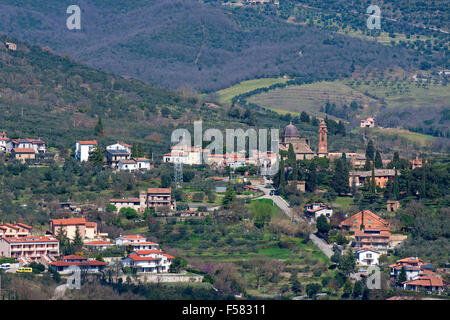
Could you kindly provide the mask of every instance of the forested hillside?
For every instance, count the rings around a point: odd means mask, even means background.
[[[322,29],[313,25],[287,23],[283,14],[284,7],[247,7],[237,8],[223,6],[219,0],[205,3],[193,0],[129,1],[78,1],[81,12],[81,30],[68,30],[66,26],[66,9],[70,3],[41,0],[30,1],[0,0],[0,31],[31,43],[49,47],[58,54],[67,54],[75,59],[114,73],[132,77],[165,87],[177,89],[183,86],[188,86],[201,91],[208,91],[221,89],[243,80],[256,78],[287,75],[300,77],[307,76],[317,79],[332,76],[344,77],[356,72],[382,71],[395,67],[409,70],[417,67],[426,60],[415,51],[400,47],[391,47]]]

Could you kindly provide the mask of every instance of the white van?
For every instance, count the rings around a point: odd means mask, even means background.
[[[2,269],[7,270],[11,268],[11,264],[9,263],[3,263],[5,264],[1,264],[0,267]]]

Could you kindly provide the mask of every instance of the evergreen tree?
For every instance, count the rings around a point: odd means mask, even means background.
[[[372,140],[369,140],[366,150],[365,157],[366,155],[366,160],[369,159],[367,160],[373,161],[375,156],[375,149],[374,144]]]
[[[426,197],[427,191],[426,174],[425,167],[423,167],[422,170],[422,175],[420,185],[419,196],[421,199],[425,199]]]
[[[330,226],[325,216],[321,215],[317,218],[316,225],[319,233],[325,234],[329,234],[328,233],[331,227]]]
[[[400,168],[400,161],[399,154],[398,152],[394,152],[393,160],[392,160],[390,164],[390,168]]]
[[[345,157],[345,154],[343,152],[343,157],[340,159],[335,159],[334,163],[335,167],[332,180],[332,186],[335,191],[340,195],[346,194],[350,192],[349,179],[349,173],[347,161]]]
[[[73,246],[75,251],[81,251],[82,248],[84,244],[78,227],[77,225],[75,232],[75,234],[73,242]]]
[[[376,188],[375,173],[375,169],[373,164],[372,166],[372,172],[370,184],[370,192],[374,193],[376,192]]]
[[[88,161],[92,163],[97,166],[103,166],[104,162],[104,154],[101,146],[100,145],[96,145],[94,149],[89,156]]]
[[[308,172],[306,182],[306,187],[309,192],[313,192],[316,190],[318,181],[316,166],[316,163],[313,161],[311,161]]]
[[[351,248],[347,250],[347,252],[342,256],[341,261],[341,263],[339,265],[339,269],[343,271],[346,275],[348,275],[354,271],[356,267],[356,260],[353,252]]]
[[[296,157],[293,147],[293,146],[290,142],[288,149],[288,160],[290,165],[292,166],[295,161],[296,163]]]
[[[226,192],[222,201],[222,204],[225,209],[229,209],[231,207],[231,203],[233,202],[235,198],[235,194],[233,186],[232,187],[231,183],[228,183],[227,187]]]
[[[407,281],[407,277],[405,267],[402,267],[402,268],[398,276],[397,283],[397,285],[401,285],[402,282]]]
[[[346,132],[345,127],[342,121],[339,121],[337,126],[336,131],[337,134],[341,134],[342,136],[346,136]]]
[[[302,122],[309,123],[310,121],[310,116],[304,111],[303,110],[300,116],[300,121]]]
[[[284,188],[286,185],[285,170],[284,165],[284,160],[281,158],[279,169],[279,174],[280,172],[279,179],[279,187],[281,193],[281,190],[284,190]]]
[[[393,189],[392,191],[393,195],[393,199],[395,200],[399,200],[400,198],[399,182],[398,179],[397,169],[395,169],[395,173],[393,185]]]
[[[98,121],[94,129],[96,137],[97,136],[103,136],[104,132],[104,127],[102,122],[102,118],[100,117],[99,116]]]
[[[374,161],[376,170],[377,169],[382,169],[383,167],[383,165],[381,155],[379,151],[377,149],[376,152],[375,159]]]

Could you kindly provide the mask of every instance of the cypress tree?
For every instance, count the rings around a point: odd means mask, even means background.
[[[375,174],[375,169],[373,164],[372,167],[372,173],[370,185],[370,192],[375,193],[376,189]]]
[[[284,160],[282,159],[281,158],[279,172],[280,172],[279,185],[280,190],[286,186],[286,182],[284,166]]]
[[[373,161],[374,159],[375,152],[375,148],[372,140],[369,140],[366,150],[366,159]]]
[[[381,155],[379,151],[377,150],[376,149],[375,162],[375,168],[380,169],[384,168],[383,167],[383,165]]]
[[[100,117],[99,116],[98,121],[94,129],[96,137],[97,136],[103,136],[104,132],[104,126],[103,128],[102,118]]]
[[[395,169],[395,174],[394,178],[393,191],[394,200],[398,200],[400,199],[400,195],[398,179],[397,169]]]

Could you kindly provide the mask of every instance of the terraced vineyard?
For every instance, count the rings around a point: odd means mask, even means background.
[[[378,101],[365,95],[359,91],[352,88],[347,85],[342,81],[335,81],[333,82],[320,82],[298,86],[292,86],[285,88],[277,89],[251,97],[248,101],[268,108],[275,111],[279,110],[283,112],[289,111],[298,113],[304,111],[311,114],[322,117],[326,115],[319,110],[326,102],[335,103],[339,105],[346,104],[350,104],[353,100],[359,104],[371,107],[379,107]]]

